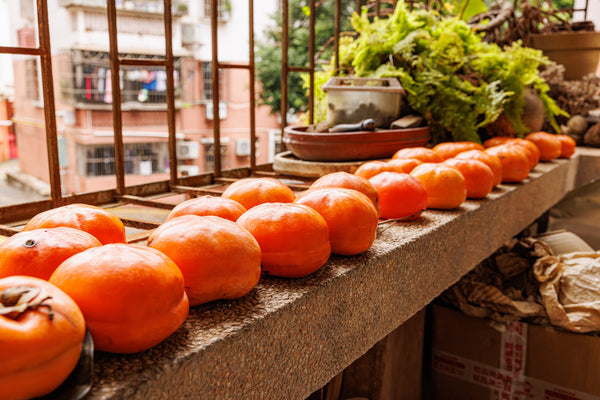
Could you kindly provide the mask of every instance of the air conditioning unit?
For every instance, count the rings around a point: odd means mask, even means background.
[[[199,44],[201,41],[200,34],[200,30],[195,23],[184,23],[181,25],[182,33],[182,43],[185,47],[185,45]]]
[[[219,116],[220,120],[223,120],[227,118],[227,103],[223,102],[219,102]],[[206,119],[211,120],[213,120],[214,116],[213,104],[212,101],[208,101],[210,102],[205,103],[206,109]]]
[[[236,141],[235,152],[237,156],[249,156],[251,153],[251,142],[249,138],[244,138],[242,139],[237,139]]]
[[[182,176],[190,176],[199,175],[200,171],[199,166],[195,165],[179,165],[177,169],[178,169],[179,174]]]
[[[199,143],[194,141],[181,141],[177,143],[177,147],[176,151],[178,159],[197,159],[199,156]]]

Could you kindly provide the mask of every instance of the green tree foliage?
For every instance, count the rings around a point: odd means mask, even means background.
[[[257,42],[256,53],[256,75],[263,88],[259,93],[261,104],[269,105],[274,113],[281,112],[281,73],[282,49],[281,45],[282,35],[282,14],[278,12],[270,18],[274,24],[263,32],[262,40]],[[309,17],[310,13],[308,0],[284,0],[289,2],[289,8],[290,22],[289,31],[288,66],[309,66],[309,61],[308,45],[309,41]],[[315,26],[315,45],[317,59],[315,63],[325,62],[332,56],[333,44],[331,40],[334,34],[334,0],[323,0],[316,3]],[[306,111],[308,99],[301,74],[290,73],[288,83],[288,106],[291,112],[302,112]],[[351,26],[349,17],[356,3],[356,0],[342,0],[341,31],[348,30]]]

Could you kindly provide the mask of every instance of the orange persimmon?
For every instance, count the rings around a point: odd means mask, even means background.
[[[415,168],[410,174],[419,179],[427,191],[427,208],[440,209],[453,209],[459,207],[466,199],[467,194],[465,179],[458,169],[444,163],[423,163]]]
[[[43,228],[52,228],[60,226],[70,227],[88,232],[97,238],[102,244],[115,243],[126,243],[126,235],[124,225],[120,219],[109,211],[99,207],[85,204],[77,203],[51,209],[40,213],[30,219],[23,229],[25,231]]]
[[[417,166],[424,162],[418,159],[408,158],[395,158],[397,159],[391,159],[386,163],[394,168],[389,171],[391,172],[404,173],[408,174]]]
[[[569,158],[575,153],[576,143],[575,139],[568,135],[557,134],[556,136],[558,137],[561,142],[561,151],[560,158]]]
[[[486,197],[491,191],[494,185],[494,175],[491,169],[484,162],[473,159],[466,159],[450,158],[444,162],[458,169],[465,179],[467,194],[467,198],[474,199],[478,199]]]
[[[505,144],[521,146],[524,149],[526,154],[529,159],[529,169],[532,170],[536,166],[537,166],[540,160],[540,151],[537,145],[530,141],[520,138],[516,138],[508,142]]]
[[[166,221],[184,215],[191,215],[204,216],[211,215],[221,217],[235,222],[246,210],[246,208],[236,201],[228,198],[206,195],[199,197],[190,199],[176,205],[167,216]]]
[[[538,147],[540,154],[539,161],[551,161],[561,156],[562,148],[561,139],[557,135],[546,132],[540,131],[528,134],[525,138],[527,140],[534,143]]]
[[[56,228],[38,229],[20,232],[10,237],[0,244],[0,278],[12,275],[22,275],[33,276],[47,281],[56,268],[65,260],[75,254],[92,247],[97,247],[102,245],[95,237],[84,231],[68,227],[54,227]]]
[[[228,198],[236,201],[246,208],[246,210],[263,203],[270,203],[274,202],[289,203],[293,202],[296,196],[292,190],[285,184],[277,179],[265,177],[260,178],[246,178],[235,181],[226,188],[222,194],[222,198]]]
[[[79,305],[94,342],[95,349],[115,353],[136,353],[157,345],[177,330],[187,318],[189,307],[182,272],[172,260],[157,250],[137,244],[109,244],[99,247],[90,248],[67,259],[54,271],[49,281],[67,294]]]
[[[326,220],[329,230],[329,239],[331,246],[331,253],[341,255],[356,255],[369,249],[375,240],[379,215],[377,210],[369,198],[362,193],[352,189],[331,188],[317,188],[309,190],[296,200],[297,204],[307,205],[317,211]]]
[[[262,271],[267,274],[276,276],[292,278],[301,277],[311,274],[323,266],[330,256],[331,252],[331,245],[329,239],[329,229],[326,221],[317,211],[305,205],[293,203],[264,203],[249,209],[236,222],[251,233],[259,243],[262,254]]]
[[[431,149],[440,154],[445,160],[452,158],[458,154],[465,151],[470,150],[483,150],[484,146],[478,143],[471,141],[459,141],[455,142],[443,142],[436,145]]]
[[[162,252],[172,259],[183,273],[186,291],[191,306],[197,305],[220,299],[234,299],[242,297],[252,290],[259,280],[261,272],[261,250],[256,240],[250,233],[234,222],[217,216],[184,215],[169,220],[158,227],[149,237],[148,246]]]
[[[0,353],[2,357],[0,364],[0,398],[8,400],[28,399],[49,394],[63,383],[74,369],[80,357],[86,327],[84,317],[77,304],[66,294],[51,283],[35,277],[15,275],[0,279]],[[22,311],[17,308],[23,306]]]
[[[378,210],[378,192],[367,179],[358,175],[349,173],[344,171],[339,171],[324,175],[316,180],[310,185],[310,189],[322,188],[325,187],[338,187],[356,190],[366,195],[373,203]]]
[[[444,158],[438,153],[429,148],[423,147],[409,147],[398,150],[393,156],[392,159],[405,158],[412,158],[417,159],[425,163],[439,163],[444,161]]]
[[[357,168],[354,174],[367,180],[376,175],[385,171],[391,171],[395,170],[395,167],[384,161],[378,160],[373,161],[369,161],[362,164]]]
[[[494,177],[494,181],[493,186],[499,185],[502,181],[502,164],[499,158],[493,155],[481,150],[468,150],[468,151],[460,153],[453,158],[460,159],[472,159],[480,161],[485,163],[492,170]]]
[[[530,160],[525,151],[522,147],[513,145],[509,143],[498,145],[486,148],[485,152],[499,158],[502,164],[502,172],[503,174],[502,183],[514,183],[521,182],[528,177],[530,168]]]
[[[380,203],[381,217],[387,219],[398,219],[411,220],[420,216],[423,211],[427,208],[427,192],[420,180],[413,176],[405,173],[388,172],[384,172],[370,179],[370,181],[377,190],[380,196]]]

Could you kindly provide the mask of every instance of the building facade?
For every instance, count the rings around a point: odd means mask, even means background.
[[[112,75],[110,67],[108,29],[105,0],[48,0],[58,136],[62,189],[65,194],[115,188],[112,105],[112,81],[118,78],[121,92],[126,186],[169,178],[167,117],[166,106],[166,71],[160,67],[122,66],[118,77]],[[212,171],[214,165],[212,80],[210,30],[210,0],[189,2],[173,0],[173,49],[175,60],[175,88],[177,148],[180,175],[191,175]],[[14,59],[14,127],[17,137],[21,170],[43,180],[48,180],[40,66],[38,57],[19,56]],[[220,104],[222,169],[249,165],[250,147],[250,124],[249,73],[245,70],[226,69],[220,72]],[[141,59],[162,59],[165,51],[162,0],[116,0],[117,14],[118,46],[121,57]],[[223,0],[219,6],[219,62],[247,63],[249,56],[248,39],[248,6],[246,1]],[[278,118],[266,107],[259,107],[256,113],[257,163],[268,163],[280,147]],[[22,0],[12,7],[15,35],[18,46],[35,47],[37,37],[34,1]],[[268,15],[276,10],[276,1],[268,0],[261,4],[261,17],[254,26],[267,22]]]

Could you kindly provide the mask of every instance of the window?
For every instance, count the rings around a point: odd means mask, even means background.
[[[73,50],[71,55],[72,61],[71,69],[72,69],[70,82],[61,83],[61,88],[66,98],[71,98],[77,103],[86,103],[96,105],[110,105],[112,101],[112,76],[110,68],[109,54],[105,52],[82,50]],[[122,66],[119,79],[121,88],[121,97],[124,104],[130,103],[135,104],[166,104],[166,72],[164,68],[154,67],[142,68],[142,67]],[[174,59],[176,99],[180,93],[180,73],[182,62],[181,58]],[[128,58],[159,59],[163,56],[126,54],[122,55]]]
[[[214,142],[212,138],[202,138],[201,142],[204,148],[205,166],[204,171],[214,171],[215,160],[214,155]],[[227,149],[229,142],[229,138],[225,137],[221,137],[221,147],[220,152],[222,165],[220,166],[223,168],[227,168],[226,164],[227,162],[225,155],[226,155]]]
[[[154,173],[158,173],[165,172],[164,166],[169,163],[164,160],[168,153],[167,142],[158,142],[156,143],[128,143],[124,144],[124,162],[125,174],[136,175],[150,175]],[[113,145],[108,144],[106,145],[100,145],[80,146],[80,155],[83,151],[84,157],[78,158],[86,161],[80,165],[80,175],[91,176],[103,176],[115,174],[115,164],[114,149]]]
[[[203,92],[202,97],[205,101],[212,101],[213,97],[213,92],[212,88],[213,78],[212,66],[211,62],[202,62],[201,67],[202,65],[203,88]],[[219,84],[220,100],[223,100],[224,90],[224,71],[220,69],[219,74]]]
[[[33,100],[38,101],[41,99],[40,94],[40,88],[38,72],[38,58],[33,58],[25,60],[25,68],[26,90],[26,95],[29,100]]]
[[[231,12],[231,0],[218,0],[218,20],[225,20],[229,19]],[[207,19],[211,17],[211,0],[204,0],[204,15]]]

